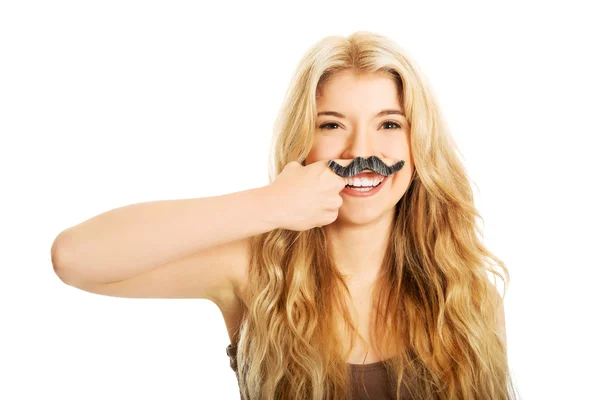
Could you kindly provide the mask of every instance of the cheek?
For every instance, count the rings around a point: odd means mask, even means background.
[[[322,144],[315,144],[312,148],[307,157],[307,160],[311,160],[309,161],[312,162],[319,160],[329,159],[336,158],[335,146],[325,146]]]
[[[320,160],[319,155],[319,153],[318,153],[313,150],[311,150],[306,159],[306,163],[307,165],[315,162],[318,160]]]
[[[410,178],[412,174],[412,164],[407,157],[403,157],[405,164],[402,169],[395,173],[392,178],[391,184],[391,189],[394,195],[401,196],[406,190],[408,186]]]
[[[313,162],[318,159],[315,147],[313,146],[308,154],[306,158],[306,164],[309,164]]]

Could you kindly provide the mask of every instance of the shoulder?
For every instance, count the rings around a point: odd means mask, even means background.
[[[489,294],[493,300],[493,304],[495,305],[495,322],[496,330],[499,335],[503,341],[503,342],[506,347],[506,334],[505,317],[503,299],[495,285],[486,277],[485,280]]]

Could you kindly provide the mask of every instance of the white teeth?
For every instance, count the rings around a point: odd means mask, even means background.
[[[366,187],[367,186],[377,186],[379,183],[383,181],[384,177],[372,178],[357,178],[351,177],[353,178],[346,178],[346,183],[347,185],[356,186]]]

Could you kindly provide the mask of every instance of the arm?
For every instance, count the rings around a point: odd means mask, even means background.
[[[105,283],[121,281],[147,272],[152,269],[218,246],[226,250],[225,244],[275,229],[277,224],[272,217],[276,200],[268,187],[269,186],[218,196],[200,198],[156,201],[134,204],[111,210],[94,217],[66,230],[58,236],[52,246],[52,259],[56,274],[66,281],[75,276],[78,281]]]

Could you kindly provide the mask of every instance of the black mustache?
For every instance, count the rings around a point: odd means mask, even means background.
[[[370,170],[382,176],[388,176],[393,174],[399,170],[404,166],[405,162],[404,159],[390,166],[386,165],[382,160],[375,156],[371,156],[366,159],[362,157],[356,157],[349,165],[345,167],[330,159],[327,165],[339,176],[347,178],[361,173],[365,170]]]

